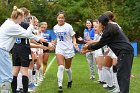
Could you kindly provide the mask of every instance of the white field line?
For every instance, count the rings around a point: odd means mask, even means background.
[[[44,74],[44,77],[50,68],[56,57],[57,56],[54,56],[50,63],[48,65]]]
[[[46,72],[45,70],[44,77],[50,68],[56,57],[55,55],[47,67]],[[28,89],[28,92],[35,93],[35,90],[33,89]]]

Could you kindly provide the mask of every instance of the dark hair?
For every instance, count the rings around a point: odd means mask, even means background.
[[[63,14],[65,18],[65,12],[63,11],[59,11],[57,14],[58,17],[60,14]]]
[[[103,15],[99,16],[98,21],[104,26],[106,26],[108,24],[109,20],[108,16],[105,15],[105,14],[101,14]]]
[[[112,21],[115,22],[115,18],[114,14],[110,11],[106,11],[104,14],[110,18],[108,19]]]
[[[92,29],[93,25],[93,20],[92,19],[88,19],[85,21],[90,21],[92,25],[91,26]]]

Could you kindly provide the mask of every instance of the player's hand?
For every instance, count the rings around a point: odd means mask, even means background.
[[[83,50],[87,50],[88,46],[88,44],[84,44],[82,48]]]
[[[86,36],[86,40],[89,41],[91,40],[89,36]]]
[[[81,37],[76,38],[80,41],[84,40],[81,38],[83,37]]]
[[[49,48],[43,45],[41,45],[41,49],[46,50]]]
[[[79,48],[77,43],[75,44],[74,45],[75,48],[78,52],[79,50]]]
[[[84,45],[83,46],[81,52],[83,54],[85,54],[91,50],[89,50],[87,49],[88,45],[86,44]]]
[[[48,46],[49,50],[51,50],[51,51],[55,49],[55,44],[51,42],[51,44],[50,42]]]
[[[47,42],[47,40],[43,38],[40,38],[39,42],[41,43],[46,42]]]

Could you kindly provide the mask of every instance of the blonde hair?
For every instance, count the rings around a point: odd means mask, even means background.
[[[20,16],[24,16],[24,12],[20,9],[17,8],[17,6],[14,6],[13,9],[11,16],[12,19],[17,19],[19,15]]]
[[[28,16],[30,14],[30,10],[26,9],[28,8],[23,7],[19,9],[22,10],[24,12],[24,16]]]
[[[43,25],[47,25],[47,22],[40,22],[39,27]]]

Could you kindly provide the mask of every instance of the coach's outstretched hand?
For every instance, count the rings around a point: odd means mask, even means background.
[[[85,44],[82,49],[81,52],[82,54],[86,54],[87,52],[91,52],[91,50],[88,50],[88,46],[89,45]]]

